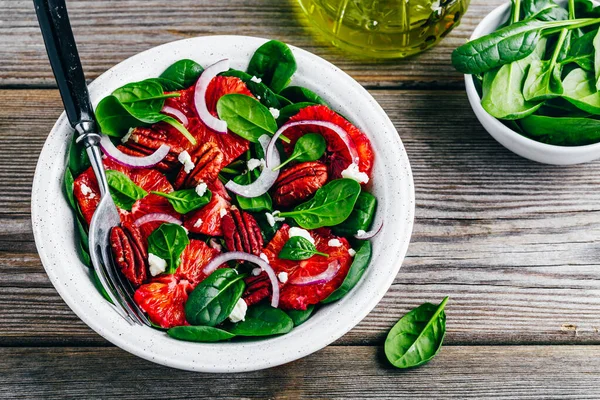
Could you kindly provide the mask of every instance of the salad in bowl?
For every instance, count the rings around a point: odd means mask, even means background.
[[[290,84],[297,67],[293,52],[282,42],[268,41],[255,50],[245,71],[231,68],[228,58],[206,66],[187,58],[175,62],[155,77],[125,84],[104,98],[96,105],[96,117],[102,133],[101,144],[110,193],[120,213],[121,224],[110,232],[110,244],[114,261],[133,294],[133,300],[148,317],[153,327],[178,340],[200,342],[235,341],[237,337],[260,337],[285,334],[309,319],[322,305],[339,300],[353,289],[369,266],[372,254],[371,239],[381,231],[384,222],[376,217],[377,199],[370,191],[376,154],[366,134],[311,90]],[[75,141],[70,146],[64,180],[66,193],[78,226],[80,259],[90,267],[87,229],[100,199],[100,191],[83,146]],[[105,291],[91,270],[99,292]]]

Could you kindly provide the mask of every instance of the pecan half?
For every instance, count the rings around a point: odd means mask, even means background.
[[[113,227],[110,234],[110,242],[116,264],[127,279],[136,286],[140,285],[148,278],[147,252],[139,229],[130,223],[123,223],[121,226]]]
[[[195,167],[190,173],[186,173],[182,165],[173,185],[176,189],[185,188],[191,188],[196,186],[201,182],[212,182],[217,178],[222,166],[223,160],[223,154],[216,144],[209,142],[205,143],[192,154],[191,158],[194,163]]]
[[[173,140],[168,140],[168,132],[161,129],[138,127],[133,130],[129,138],[125,144],[119,147],[124,153],[136,156],[146,156],[155,152],[162,144],[166,144],[170,146],[170,153],[155,167],[163,172],[171,171],[180,165],[177,158],[178,154],[186,149],[173,143]]]
[[[241,251],[259,256],[263,247],[263,237],[256,221],[250,214],[233,207],[222,218],[222,227],[225,243],[229,251]]]
[[[274,185],[273,199],[275,203],[281,206],[288,207],[297,204],[311,196],[313,194],[326,183],[328,177],[327,168],[325,164],[318,162],[303,162],[286,169],[280,174]]]
[[[248,306],[251,306],[258,303],[269,296],[271,292],[271,284],[270,280],[268,276],[264,271],[260,275],[256,276],[250,276],[245,279],[246,287],[242,297],[244,299]]]

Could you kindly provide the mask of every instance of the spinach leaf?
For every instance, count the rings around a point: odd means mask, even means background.
[[[160,76],[160,78],[174,82],[183,88],[187,88],[191,86],[196,82],[203,71],[204,70],[202,66],[194,61],[189,59],[182,59],[169,66]]]
[[[288,99],[293,103],[299,103],[306,102],[325,105],[327,106],[327,104],[320,96],[308,89],[303,87],[297,86],[290,86],[281,91],[280,95]]]
[[[280,228],[281,228],[282,224],[281,222],[276,222],[272,227],[269,223],[266,217],[266,213],[257,213],[253,215],[259,226],[263,237],[264,243],[270,242]]]
[[[272,91],[268,86],[261,82],[257,82],[253,80],[253,76],[245,72],[237,70],[231,69],[220,74],[222,76],[233,76],[242,80],[246,85],[252,94],[264,105],[269,108],[271,107],[278,109],[289,103],[286,99],[282,102],[282,98]]]
[[[309,305],[306,310],[287,310],[286,312],[292,320],[295,327],[299,326],[308,320],[312,315],[315,309],[315,305]]]
[[[77,206],[75,200],[73,191],[74,189],[74,180],[73,176],[69,167],[68,166],[65,168],[65,172],[63,180],[64,185],[65,195],[69,203],[73,210],[77,210]]]
[[[564,80],[564,95],[562,97],[580,109],[592,114],[600,115],[600,92],[597,91],[594,84],[595,78],[592,72],[587,72],[582,69],[578,68],[570,72]]]
[[[446,317],[444,312],[444,308],[449,298],[447,297],[437,306],[430,303],[426,303],[414,309],[401,318],[394,326],[389,333],[386,339],[384,348],[386,356],[392,365],[398,368],[408,368],[418,366],[428,362],[440,351],[445,334],[445,325]]]
[[[164,103],[164,99],[174,97],[180,97],[179,93],[164,94],[162,86],[158,82],[151,80],[145,80],[143,81],[129,83],[113,91],[112,95],[124,105],[134,108],[149,109],[157,111],[160,111]]]
[[[245,320],[233,325],[229,332],[239,336],[267,336],[287,333],[293,329],[294,325],[293,320],[282,310],[274,308],[267,304],[259,304],[248,309]]]
[[[358,197],[353,210],[349,217],[339,225],[332,227],[332,231],[337,235],[347,237],[355,235],[360,230],[368,231],[369,228],[373,220],[375,214],[377,203],[376,197],[369,193],[362,191]]]
[[[600,17],[600,6],[596,6],[595,4],[588,0],[575,0],[575,15],[579,18],[596,18]]]
[[[278,100],[280,104],[281,108],[292,104],[292,102],[288,99],[286,97],[282,96],[279,94],[275,94],[275,96]]]
[[[565,58],[560,62],[564,65],[571,63],[575,63],[587,71],[594,71],[594,48],[593,41],[598,31],[593,31],[585,34],[573,41]]]
[[[294,260],[296,261],[309,259],[314,255],[320,255],[326,257],[330,256],[328,254],[317,251],[316,247],[310,241],[303,237],[297,236],[293,236],[286,242],[278,255],[280,259]]]
[[[545,21],[551,21],[564,20],[568,19],[568,12],[552,0],[523,0],[521,3],[522,14],[521,19],[537,19]]]
[[[595,84],[596,90],[600,90],[600,31],[599,29],[596,35],[593,40],[594,54],[594,64],[595,80]]]
[[[221,97],[217,103],[217,111],[220,118],[227,122],[228,129],[242,137],[252,142],[257,143],[259,137],[265,134],[272,136],[277,129],[277,124],[273,116],[267,108],[258,101],[249,96],[238,94],[229,94]]]
[[[209,343],[222,341],[232,339],[235,335],[218,328],[207,326],[178,326],[168,330],[167,334],[175,339],[194,342],[200,342]]]
[[[285,106],[280,111],[279,117],[277,119],[277,123],[279,127],[286,123],[290,118],[298,113],[302,109],[309,106],[315,105],[314,103],[304,102],[300,102],[302,103],[297,103]]]
[[[561,64],[558,63],[558,59],[569,31],[564,28],[561,32],[552,56],[551,60],[539,60],[535,59],[531,61],[530,67],[523,88],[523,96],[526,101],[541,101],[560,96],[563,92],[563,88],[561,78]]]
[[[240,207],[244,210],[253,212],[268,211],[272,210],[272,198],[268,192],[258,197],[250,198],[236,195],[236,199]],[[233,178],[233,181],[242,185],[247,185],[258,179],[259,172],[256,168],[255,170],[246,172],[245,174],[239,175]]]
[[[90,164],[85,147],[82,142],[77,144],[76,141],[78,135],[74,133],[72,140],[69,151],[68,163],[68,167],[75,176],[79,175],[81,173],[90,166]]]
[[[245,275],[240,275],[234,269],[228,268],[221,268],[216,270],[196,287],[189,296],[185,306],[185,313],[187,321],[193,325],[216,326],[225,320],[230,314],[243,293],[245,286],[243,279]]]
[[[176,82],[163,78],[150,78],[146,80],[149,81],[154,82],[160,85],[164,91],[177,91],[185,89],[185,87]]]
[[[275,40],[272,40],[259,47],[255,52],[250,61],[246,72],[259,78],[277,94],[288,85],[293,75],[297,68],[295,59],[289,47],[283,43]]]
[[[326,226],[334,226],[346,220],[351,213],[353,209],[361,190],[360,184],[354,180],[344,178],[331,181],[319,189],[317,191],[312,199],[295,207],[293,211],[279,213],[281,217],[292,217],[303,229],[315,229]]]
[[[116,205],[125,210],[130,211],[134,203],[148,194],[145,190],[138,186],[128,177],[123,173],[113,170],[107,170],[106,173],[107,181],[110,188],[111,195]]]
[[[181,214],[186,214],[202,207],[209,203],[212,197],[211,191],[207,189],[202,196],[198,195],[195,189],[184,189],[182,190],[176,191],[169,193],[165,193],[154,191],[150,192],[152,193],[167,198],[170,204],[173,206],[174,210]]]
[[[169,223],[164,223],[152,232],[148,238],[148,252],[166,260],[168,265],[166,273],[171,274],[175,272],[180,263],[180,257],[183,251],[189,243],[189,240],[186,232],[184,228],[178,225]]]
[[[322,303],[326,304],[340,299],[346,295],[359,281],[366,270],[370,262],[372,254],[372,247],[370,241],[363,241],[358,248],[349,271],[340,287],[330,294],[327,298],[322,301]]]
[[[554,117],[532,115],[520,121],[520,125],[527,135],[537,140],[545,143],[563,146],[578,146],[590,144],[600,141],[600,120],[588,118]]]
[[[113,303],[105,288],[102,285],[97,274],[93,268],[91,271],[92,276],[92,280],[94,284],[94,285],[98,291],[104,298],[106,300],[112,304]]]
[[[314,133],[308,133],[299,138],[295,144],[293,153],[286,161],[282,163],[276,168],[273,170],[278,170],[292,161],[303,162],[314,161],[320,159],[325,152],[327,145],[326,141],[321,135]]]

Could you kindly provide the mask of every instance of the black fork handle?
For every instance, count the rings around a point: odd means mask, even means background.
[[[69,121],[72,127],[76,129],[80,135],[86,133],[96,132],[95,119],[82,67],[68,16],[65,0],[33,0],[42,34],[48,55]]]

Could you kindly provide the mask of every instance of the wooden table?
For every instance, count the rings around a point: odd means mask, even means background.
[[[417,204],[416,223],[407,258],[391,289],[374,311],[352,331],[332,345],[304,359],[274,369],[232,376],[187,373],[149,363],[112,346],[80,321],[65,304],[49,282],[36,252],[30,221],[30,189],[36,161],[43,142],[62,109],[30,1],[0,0],[0,397],[148,397],[317,398],[464,397],[581,398],[599,397],[600,379],[600,249],[600,163],[568,167],[545,166],[522,159],[501,147],[480,126],[467,103],[461,76],[450,67],[451,50],[463,43],[480,19],[504,0],[474,0],[461,26],[435,49],[405,61],[378,61],[354,58],[330,46],[310,28],[293,0],[171,0],[69,1],[70,13],[87,77],[92,79],[123,59],[156,45],[183,38],[215,34],[238,34],[275,38],[306,49],[338,65],[370,90],[395,123],[410,156],[415,181]],[[387,331],[402,314],[425,301],[438,302],[446,295],[452,297],[447,307],[447,334],[443,350],[429,365],[410,371],[395,370],[386,361],[381,347]]]

